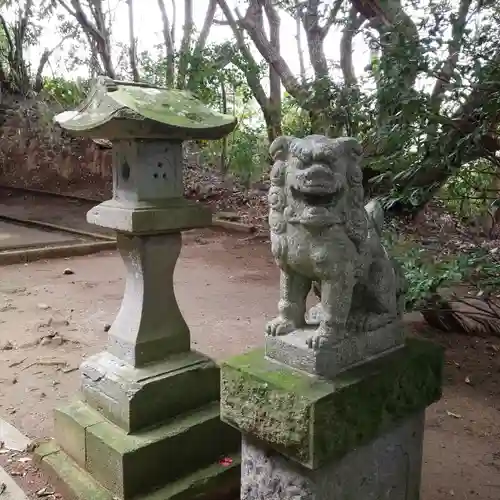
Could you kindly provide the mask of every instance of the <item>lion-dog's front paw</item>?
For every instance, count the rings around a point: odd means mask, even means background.
[[[270,336],[281,336],[290,333],[298,327],[290,320],[281,316],[278,316],[272,320],[267,323],[266,328],[266,334]]]
[[[336,331],[335,329],[323,324],[319,324],[321,325],[307,338],[306,343],[309,348],[316,350],[320,349],[327,346],[335,343],[335,339],[337,339]]]
[[[314,350],[322,349],[320,348],[325,345],[327,345],[326,344],[328,340],[328,336],[318,332],[319,328],[316,332],[308,337],[306,342],[308,347]]]

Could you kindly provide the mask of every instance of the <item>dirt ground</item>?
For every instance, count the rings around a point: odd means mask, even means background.
[[[2,187],[0,187],[0,214],[7,216],[23,219],[29,219],[59,225],[93,233],[97,233],[113,235],[113,232],[108,229],[97,226],[87,223],[85,214],[99,202],[65,198],[25,192]]]
[[[103,349],[106,338],[105,328],[113,319],[119,306],[124,286],[124,269],[119,256],[114,252],[79,258],[44,261],[0,268],[0,415],[31,437],[42,438],[52,435],[51,409],[75,395],[79,383],[77,369],[82,358]],[[428,409],[424,456],[422,500],[499,500],[500,491],[500,338],[474,338],[457,335],[439,335],[416,323],[410,326],[416,334],[432,338],[447,347],[446,380],[443,399]],[[207,231],[188,233],[175,276],[176,292],[180,306],[191,329],[193,347],[219,360],[262,344],[264,322],[273,316],[277,299],[278,276],[266,244],[256,240]],[[64,274],[65,269],[69,269],[75,274]]]

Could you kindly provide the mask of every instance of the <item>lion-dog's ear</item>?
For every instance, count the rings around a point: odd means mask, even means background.
[[[361,156],[363,153],[363,148],[359,141],[355,138],[351,137],[341,137],[336,139],[337,142],[342,145],[343,150],[347,153],[352,153],[356,156]]]
[[[275,139],[271,144],[269,149],[269,153],[273,161],[280,160],[285,161],[289,151],[289,146],[294,137],[288,136],[280,136]]]

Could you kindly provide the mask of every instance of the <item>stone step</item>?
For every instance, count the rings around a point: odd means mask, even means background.
[[[240,454],[227,456],[229,465],[222,465],[217,462],[191,473],[168,485],[152,492],[135,498],[139,500],[231,500],[239,497],[240,473]],[[49,473],[51,479],[67,500],[116,500],[117,497],[94,480],[90,474],[79,466],[63,451],[52,442],[47,442],[37,448],[36,453],[45,471]]]
[[[78,465],[89,473],[106,489],[120,499],[127,500],[149,492],[154,488],[158,488],[171,483],[219,461],[226,454],[240,449],[240,436],[238,432],[222,422],[219,417],[219,403],[215,402],[173,419],[159,427],[140,433],[128,434],[122,429],[109,421],[80,400],[57,412],[56,425],[57,441],[63,452],[71,457]]]

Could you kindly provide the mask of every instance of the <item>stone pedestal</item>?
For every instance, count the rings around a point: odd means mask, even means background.
[[[219,397],[220,379],[218,366],[210,359],[190,349],[190,334],[175,297],[173,282],[174,269],[182,246],[181,231],[210,225],[211,213],[200,206],[182,199],[182,140],[146,139],[143,130],[137,139],[121,139],[132,131],[126,126],[142,127],[135,114],[115,123],[120,131],[113,136],[113,198],[89,211],[88,221],[117,231],[117,244],[126,269],[125,293],[120,310],[110,329],[107,350],[85,360],[81,366],[81,397],[55,411],[55,441],[40,446],[36,451],[41,461],[53,471],[70,497],[83,500],[176,499],[221,499],[239,488],[239,433],[220,421]],[[159,125],[150,123],[148,130],[159,136]],[[173,136],[176,129],[170,128],[169,133]],[[106,131],[114,131],[109,123]],[[142,97],[150,98],[147,91]],[[118,91],[112,87],[109,93]]]
[[[241,499],[320,500],[419,500],[423,429],[425,408],[441,396],[442,350],[426,341],[408,340],[403,347],[394,352],[343,372],[329,379],[321,378],[265,358],[263,350],[256,350],[225,362],[221,368],[221,419],[243,432]]]

